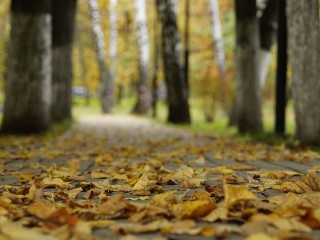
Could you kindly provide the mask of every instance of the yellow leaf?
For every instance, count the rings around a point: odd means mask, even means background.
[[[75,199],[79,193],[83,191],[84,190],[80,187],[78,188],[76,188],[68,191],[67,193],[70,198],[71,199]]]
[[[279,239],[268,235],[264,233],[256,233],[254,234],[253,234],[246,238],[246,240],[276,240]]]
[[[195,200],[197,201],[186,202],[175,204],[172,207],[172,211],[176,218],[180,219],[197,218],[203,217],[210,213],[212,210],[216,208],[216,205],[211,202],[213,201],[207,200]]]
[[[65,182],[60,178],[54,178],[52,179],[48,178],[44,178],[43,181],[43,185],[44,183],[45,187],[56,187],[65,189],[69,188],[73,188],[73,187],[70,183],[66,182]]]
[[[145,173],[144,172],[138,181],[134,186],[132,189],[132,191],[142,190],[146,190],[145,189],[148,185],[149,184],[149,180],[147,174]]]
[[[218,207],[209,213],[208,215],[201,219],[208,222],[214,222],[218,220],[227,220],[228,218],[228,209],[223,207]]]
[[[218,166],[220,167],[208,168],[207,167],[206,172],[209,174],[235,174],[235,173],[232,169],[228,168],[225,166]]]
[[[1,234],[9,238],[9,239],[22,240],[57,240],[58,238],[41,233],[36,230],[30,229],[23,227],[17,223],[11,222],[8,220],[2,217],[0,217],[0,226]]]
[[[248,190],[246,186],[234,186],[224,183],[223,187],[224,187],[225,200],[224,203],[227,208],[231,207],[233,204],[239,201],[244,200],[255,200],[258,198],[252,192]]]

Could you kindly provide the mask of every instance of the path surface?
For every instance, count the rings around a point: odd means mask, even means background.
[[[127,201],[139,204],[147,204],[154,195],[174,189],[186,199],[197,198],[196,190],[202,191],[214,188],[213,196],[217,204],[223,200],[223,192],[221,199],[216,190],[225,180],[229,183],[250,184],[257,189],[252,188],[256,196],[261,199],[282,194],[282,192],[267,186],[271,182],[276,184],[281,173],[292,174],[294,179],[298,179],[299,174],[304,174],[313,169],[318,169],[320,163],[310,151],[297,152],[278,145],[273,147],[263,144],[248,144],[233,140],[212,137],[176,128],[159,125],[137,117],[122,115],[107,115],[98,117],[83,117],[75,127],[59,138],[44,142],[32,139],[23,142],[24,146],[20,145],[21,141],[0,145],[1,149],[0,156],[2,172],[0,176],[1,192],[12,191],[12,186],[20,186],[29,187],[36,182],[36,186],[45,189],[45,192],[55,194],[54,204],[59,202],[63,207],[66,201],[70,209],[70,199],[61,193],[66,189],[60,184],[49,186],[44,180],[48,174],[52,178],[64,176],[64,180],[73,186],[69,188],[79,188],[83,189],[74,200],[78,205],[72,212],[88,220],[93,213],[80,207],[85,199],[91,207],[104,199],[108,199],[106,195],[114,195],[124,191],[124,197]],[[172,231],[165,233],[142,233],[137,239],[212,239],[212,233],[209,238],[199,233],[208,227],[214,226],[216,232],[215,236],[228,239],[242,239],[249,234],[241,228],[243,216],[235,218],[233,225],[222,221],[210,223],[197,220],[198,233],[193,236],[185,230],[181,230],[182,234]],[[106,227],[97,228],[93,231],[95,239],[136,239],[132,237],[123,237],[120,233],[128,231],[118,226],[110,229]],[[123,211],[128,211],[128,207],[114,215],[103,219],[110,219],[126,223],[128,218],[123,215]],[[308,232],[306,229],[301,236],[317,238],[317,231]],[[136,186],[138,179],[142,184],[142,188]],[[160,215],[154,215],[152,220],[161,218]],[[270,177],[263,180],[263,174]],[[145,175],[148,183],[143,183]],[[103,192],[91,189],[103,189]],[[153,179],[154,174],[158,180]],[[97,218],[97,212],[93,217]],[[94,201],[89,204],[89,200]]]

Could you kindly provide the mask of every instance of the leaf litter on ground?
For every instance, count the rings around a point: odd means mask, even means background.
[[[109,116],[92,123],[92,119],[87,120],[63,135],[49,140],[44,140],[39,137],[17,138],[1,137],[0,169],[2,170],[0,192],[0,239],[99,239],[99,235],[95,234],[98,229],[104,229],[107,237],[125,236],[129,239],[139,235],[154,233],[160,239],[164,239],[171,234],[208,237],[226,237],[231,234],[239,234],[250,239],[266,239],[311,238],[314,230],[320,228],[320,179],[317,173],[320,169],[319,165],[310,165],[310,172],[304,173],[282,168],[276,169],[266,169],[253,164],[258,160],[274,163],[283,160],[293,162],[310,164],[318,155],[310,150],[297,150],[289,149],[282,145],[276,146],[240,142],[233,139],[217,138],[213,140],[203,135],[195,134],[185,131],[153,124],[137,118]],[[273,191],[273,195],[268,195],[268,191]]]

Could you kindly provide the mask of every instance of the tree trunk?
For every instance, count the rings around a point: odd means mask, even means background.
[[[52,3],[52,96],[51,117],[53,121],[58,122],[71,118],[72,92],[72,54],[73,38],[77,0],[54,0]]]
[[[310,0],[306,1],[294,0],[289,0],[287,4],[288,30],[288,36],[289,56],[292,72],[292,85],[296,124],[296,136],[303,144],[320,145],[320,108],[318,107],[319,103],[320,89],[320,69],[319,65],[320,61],[320,52],[319,19],[319,4],[318,0]]]
[[[149,45],[147,24],[146,11],[145,0],[135,0],[135,11],[136,13],[135,18],[137,30],[137,37],[139,52],[139,74],[140,74],[138,86],[138,99],[136,104],[133,110],[134,113],[140,114],[144,114],[148,112],[151,106],[151,95],[150,91],[148,77],[149,79]]]
[[[261,90],[264,87],[271,60],[272,55],[271,51],[274,43],[276,39],[276,35],[278,26],[277,20],[278,14],[278,4],[279,0],[267,0],[266,7],[262,13],[260,20],[260,46],[261,50],[260,55],[260,86]]]
[[[209,7],[211,14],[212,35],[213,43],[215,54],[215,58],[218,69],[219,74],[220,92],[220,96],[219,96],[221,103],[222,107],[224,111],[228,111],[227,109],[226,102],[225,97],[226,99],[226,83],[225,83],[227,68],[226,70],[225,55],[223,37],[221,27],[220,16],[218,0],[208,0],[209,2]]]
[[[114,85],[116,70],[117,47],[117,38],[118,34],[117,29],[117,14],[116,12],[117,0],[110,0],[109,9],[110,28],[110,32],[109,53],[110,60],[109,71],[109,86],[107,89],[107,96],[109,96],[111,106],[115,105],[114,104]]]
[[[97,59],[99,67],[100,77],[100,87],[99,85],[100,102],[103,113],[110,113],[113,106],[113,85],[110,81],[108,69],[106,65],[105,58],[105,46],[103,33],[101,23],[99,9],[97,0],[88,0],[89,9],[92,23],[92,27],[97,55]]]
[[[256,0],[235,0],[236,12],[236,75],[237,89],[236,96],[238,103],[238,121],[237,123],[238,129],[241,133],[248,132],[258,132],[262,130],[261,96],[261,93],[259,85],[259,51],[260,47],[259,36],[259,28],[257,14]]]
[[[190,40],[190,0],[186,0],[185,3],[185,21],[184,38],[185,42],[184,47],[184,77],[187,90],[189,96],[189,66]]]
[[[164,65],[164,73],[167,86],[169,111],[168,121],[174,123],[191,123],[190,117],[187,90],[183,75],[180,58],[179,37],[177,28],[176,17],[174,9],[174,4],[172,0],[157,0],[158,9],[161,20],[162,26],[162,49]]]
[[[5,93],[6,95],[4,107],[4,113],[2,125],[2,133],[24,134],[35,133],[47,130],[49,126],[50,118],[51,82],[51,31],[50,0],[44,0],[40,1],[32,0],[12,0],[11,5],[11,27],[7,70],[8,68]]]
[[[287,32],[286,9],[286,0],[278,0],[278,25],[279,25],[277,37],[278,46],[277,51],[277,61],[276,82],[276,86],[275,117],[275,132],[279,135],[285,136],[285,113],[287,98],[286,100],[287,66]]]
[[[158,82],[159,66],[160,60],[160,47],[161,49],[160,43],[160,39],[159,16],[156,10],[156,16],[154,19],[154,41],[153,39],[154,47],[154,60],[153,58],[154,64],[153,68],[152,81],[152,117],[155,118],[157,117],[157,104],[159,97],[158,93],[159,89]]]
[[[214,45],[216,62],[217,64],[220,78],[224,79],[226,74],[225,54],[224,49],[223,39],[221,27],[220,16],[219,9],[218,0],[209,0],[209,7],[211,14],[212,33],[212,37]]]

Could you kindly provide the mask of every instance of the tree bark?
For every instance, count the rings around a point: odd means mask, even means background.
[[[187,124],[191,122],[189,110],[187,87],[183,78],[183,75],[181,63],[179,43],[179,36],[177,28],[176,17],[174,9],[174,4],[172,0],[157,0],[158,9],[161,20],[162,26],[162,49],[164,65],[164,73],[167,86],[169,111],[168,121],[174,123],[187,123]]]
[[[262,15],[260,19],[260,46],[261,50],[260,55],[260,86],[261,90],[264,87],[271,60],[272,55],[271,51],[273,45],[276,40],[277,31],[278,25],[277,19],[278,15],[278,4],[279,0],[268,0],[266,4],[266,8],[263,10]]]
[[[117,40],[118,34],[117,27],[117,14],[116,12],[117,0],[110,0],[109,3],[109,9],[110,31],[109,52],[110,61],[109,68],[109,86],[107,89],[107,94],[109,97],[111,106],[115,105],[114,104],[114,85],[116,70],[117,47]]]
[[[218,69],[219,74],[220,96],[219,96],[223,110],[228,112],[227,108],[228,109],[225,98],[226,98],[226,84],[225,82],[227,70],[225,60],[225,53],[224,48],[223,37],[221,27],[220,14],[218,0],[208,0],[211,15],[212,35],[214,49],[215,55],[215,59]]]
[[[226,74],[225,54],[224,49],[223,39],[221,27],[220,16],[219,9],[218,0],[209,0],[209,7],[211,15],[212,33],[212,37],[214,45],[215,55],[216,61],[218,68],[220,78],[224,79]]]
[[[3,120],[2,125],[2,133],[25,134],[41,132],[47,130],[49,126],[50,120],[51,82],[51,18],[50,13],[51,9],[51,0],[44,0],[40,1],[32,0],[12,0],[11,5],[11,27],[7,69],[8,69],[5,92],[6,97],[5,99]]]
[[[106,65],[105,56],[105,46],[103,33],[101,23],[99,9],[97,0],[88,0],[88,4],[92,23],[92,27],[94,38],[95,45],[97,53],[97,59],[99,67],[100,77],[100,87],[99,85],[100,102],[103,113],[110,113],[112,108],[113,96],[113,85],[110,81],[108,69]]]
[[[189,96],[189,64],[190,46],[190,0],[185,0],[185,21],[184,38],[185,42],[184,47],[184,75],[185,83],[187,88],[188,94]]]
[[[154,50],[153,58],[154,63],[152,77],[152,117],[155,118],[157,117],[157,104],[159,97],[158,93],[159,89],[158,82],[159,66],[160,60],[160,52],[161,48],[160,43],[160,32],[159,23],[160,19],[158,14],[157,13],[157,9],[156,7],[154,22],[154,40],[153,38]]]
[[[137,30],[137,37],[139,52],[139,72],[138,95],[138,99],[136,104],[133,110],[134,113],[141,114],[146,114],[149,110],[151,106],[151,96],[149,84],[149,39],[147,25],[146,11],[145,0],[135,0],[135,11],[136,13],[135,18]]]
[[[277,40],[278,44],[277,53],[277,60],[276,83],[276,90],[275,113],[275,130],[276,134],[284,136],[285,134],[285,124],[286,116],[285,118],[286,111],[285,113],[287,99],[286,98],[287,73],[287,32],[286,9],[286,0],[278,0],[278,24],[279,28],[278,29]]]
[[[320,143],[320,108],[318,107],[319,103],[320,89],[320,65],[320,52],[319,17],[319,4],[318,0],[299,1],[300,0],[289,0],[287,4],[288,34],[289,60],[291,64],[292,74],[292,85],[296,125],[296,137],[302,144],[319,145]]]
[[[77,0],[54,0],[52,3],[52,96],[51,117],[54,122],[59,122],[71,118],[72,92],[72,63],[71,59],[72,57],[73,35],[74,31]]]
[[[261,95],[259,84],[259,51],[260,47],[259,36],[259,28],[257,14],[256,0],[235,0],[236,12],[236,80],[237,84],[236,101],[238,101],[238,119],[237,124],[239,132],[243,133],[246,132],[257,132],[262,131]]]

